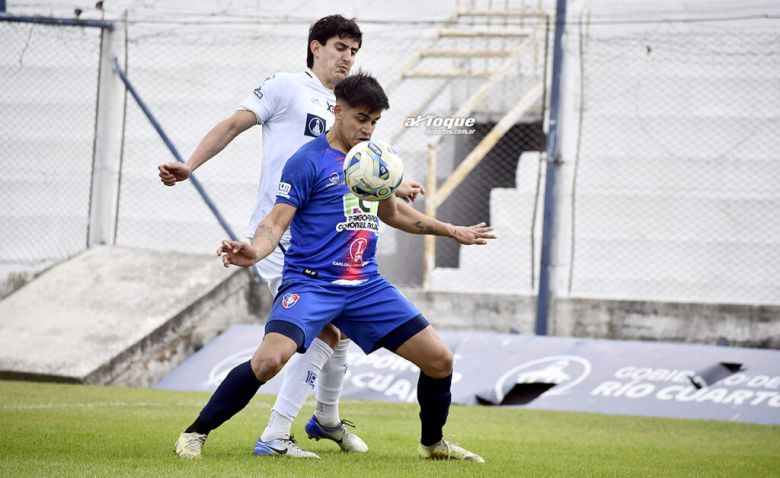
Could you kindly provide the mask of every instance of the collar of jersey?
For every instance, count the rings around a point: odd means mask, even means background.
[[[320,80],[313,72],[309,67],[304,72],[308,78],[306,81],[310,82],[314,87],[331,96],[333,96],[334,92],[323,85]]]

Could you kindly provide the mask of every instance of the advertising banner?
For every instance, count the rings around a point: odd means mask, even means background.
[[[501,405],[540,409],[696,419],[710,419],[780,425],[780,351],[686,344],[529,336],[478,332],[439,332],[454,354],[453,403],[468,405]],[[179,390],[213,390],[234,366],[249,359],[262,338],[262,326],[238,325],[231,328],[198,352],[155,386],[159,388]],[[349,354],[343,397],[413,403],[416,399],[416,386],[419,369],[384,349],[367,356],[353,344]],[[281,381],[281,374],[259,389],[260,393],[277,394]]]

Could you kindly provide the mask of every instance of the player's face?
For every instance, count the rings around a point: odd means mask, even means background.
[[[344,141],[349,149],[362,141],[368,141],[374,133],[374,128],[376,128],[376,124],[382,116],[382,111],[370,111],[365,107],[354,108],[347,106],[342,109],[341,129]]]
[[[354,39],[347,37],[342,38],[335,36],[327,40],[324,46],[313,40],[310,46],[314,58],[313,66],[313,70],[324,84],[331,89],[348,75],[354,63],[359,47],[358,42]]]
[[[339,134],[347,149],[351,149],[355,145],[363,141],[370,140],[377,123],[381,116],[381,111],[377,112],[371,112],[365,107],[352,107],[345,105],[337,104],[335,111],[339,125]]]

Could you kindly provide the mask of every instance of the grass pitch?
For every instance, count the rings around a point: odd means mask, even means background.
[[[210,395],[203,393],[0,381],[0,476],[249,476],[320,477],[545,476],[669,476],[734,477],[780,476],[780,427],[708,421],[694,421],[538,411],[515,409],[453,406],[445,433],[448,438],[482,455],[487,463],[427,462],[416,457],[416,446],[419,430],[416,406],[365,401],[345,401],[341,407],[342,415],[359,425],[354,431],[369,444],[370,452],[358,455],[341,453],[333,442],[307,440],[303,427],[311,412],[311,403],[307,403],[293,429],[303,447],[321,455],[321,461],[252,457],[252,446],[268,416],[273,396],[257,395],[248,408],[210,435],[201,460],[184,461],[172,454],[173,443],[182,429],[190,424]]]

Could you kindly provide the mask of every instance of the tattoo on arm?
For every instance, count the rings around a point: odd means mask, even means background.
[[[272,246],[272,248],[276,248],[279,242],[279,238],[275,236],[271,228],[266,226],[260,225],[257,230],[257,233],[267,239]]]
[[[417,221],[411,225],[421,234],[428,234],[435,235],[436,231],[434,227],[429,225],[427,226],[423,225],[421,221]]]

